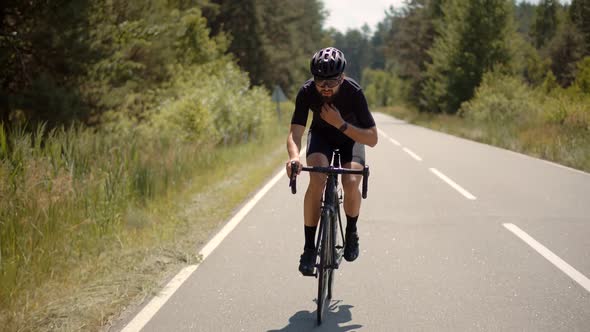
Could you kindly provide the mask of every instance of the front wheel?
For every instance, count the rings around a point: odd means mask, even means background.
[[[339,261],[338,257],[341,253],[342,249],[341,241],[338,236],[337,215],[333,213],[328,213],[329,217],[329,222],[331,226],[329,227],[331,236],[330,241],[330,260],[331,268],[329,269],[328,292],[328,299],[332,299],[334,279],[335,279],[335,268],[337,268]]]
[[[331,253],[332,247],[332,226],[326,213],[323,213],[321,222],[323,226],[322,229],[319,253],[320,257],[320,263],[318,267],[318,285],[317,308],[317,321],[319,326],[322,323],[325,312],[329,304],[331,296],[331,283],[333,271],[331,267],[332,262],[332,257]]]

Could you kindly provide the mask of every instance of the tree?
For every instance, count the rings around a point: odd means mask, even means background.
[[[382,21],[377,24],[376,30],[371,38],[370,43],[371,48],[372,52],[372,60],[370,68],[375,69],[384,69],[386,66],[386,55],[388,47],[389,36],[392,28],[393,20],[393,7],[389,7],[391,8],[385,12],[386,17]]]
[[[535,46],[539,49],[552,39],[556,32],[558,25],[557,12],[559,4],[558,0],[542,0],[537,7],[532,30],[534,37]]]
[[[352,29],[343,34],[339,32],[335,31],[333,35],[334,42],[334,46],[342,51],[346,57],[347,63],[346,70],[345,68],[346,75],[360,82],[362,77],[362,73],[364,69],[370,67],[372,60],[372,49],[370,41],[370,31],[367,25],[362,30]]]
[[[229,51],[235,55],[241,68],[248,72],[252,82],[257,85],[263,85],[270,89],[279,84],[288,91],[309,73],[308,62],[314,51],[319,48],[324,36],[322,25],[326,14],[320,1],[316,0],[296,0],[283,2],[279,5],[273,0],[248,0],[239,2],[227,0],[211,0],[217,6],[205,12],[213,33],[227,32],[231,37]]]
[[[584,57],[584,37],[577,28],[571,21],[567,20],[559,28],[556,35],[547,46],[548,57],[551,61],[550,67],[558,82],[562,87],[566,87],[572,84],[575,78],[576,67],[576,63]]]
[[[583,36],[585,45],[584,55],[590,55],[590,0],[572,0],[569,11],[569,15],[572,22],[574,23],[578,30]]]
[[[515,16],[517,27],[517,31],[530,42],[530,39],[532,35],[531,29],[535,18],[536,5],[526,2],[519,2],[515,7]]]
[[[87,29],[84,29],[87,19],[89,5],[87,1],[62,1],[50,0],[39,2],[8,0],[0,6],[0,122],[7,123],[13,110],[21,111],[29,122],[46,121],[52,124],[76,118],[84,118],[88,111],[85,107],[76,88],[78,84],[76,77],[81,72],[86,60],[93,57],[87,36]]]
[[[396,68],[399,76],[408,83],[409,89],[407,99],[414,104],[419,104],[426,66],[431,60],[428,50],[432,47],[435,37],[436,32],[435,27],[437,23],[442,17],[440,1],[424,0],[412,0],[404,2],[405,6],[400,10],[394,13],[392,18],[393,24],[391,31],[387,53],[393,61],[392,65]]]
[[[254,84],[262,84],[263,80],[262,75],[263,66],[268,62],[262,48],[263,40],[263,33],[258,9],[256,0],[246,0],[238,2],[227,0],[213,0],[219,10],[211,13],[217,14],[212,17],[207,17],[209,26],[211,26],[213,34],[217,34],[221,32],[226,32],[230,34],[231,40],[229,47],[229,51],[235,55],[241,68],[248,72],[251,80]]]
[[[20,114],[32,127],[37,122],[46,122],[50,127],[78,120],[94,124],[106,113],[123,113],[139,121],[145,119],[147,111],[155,110],[165,96],[167,89],[180,71],[191,66],[219,61],[228,61],[226,53],[227,43],[222,35],[212,39],[198,5],[205,4],[206,0],[188,1],[155,0],[147,2],[130,2],[121,0],[69,1],[46,0],[41,2],[24,1],[11,1],[0,6],[2,17],[0,28],[0,62],[1,74],[0,111],[3,123],[9,121],[11,115]]]
[[[449,0],[443,4],[444,19],[437,28],[439,35],[429,53],[433,61],[427,66],[426,81],[423,93],[425,104],[421,106],[426,110],[453,113],[457,111],[461,103],[472,98],[476,87],[480,84],[483,74],[488,71],[500,66],[509,64],[511,57],[511,49],[509,43],[511,34],[515,33],[512,21],[512,2],[507,0]]]

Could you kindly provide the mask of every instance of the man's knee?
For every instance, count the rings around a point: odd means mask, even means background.
[[[358,190],[359,186],[361,182],[362,176],[358,175],[354,175],[349,174],[342,176],[342,185],[345,192],[351,191]]]
[[[319,173],[310,173],[310,176],[309,189],[313,191],[314,192],[322,192],[324,187],[326,183],[327,176],[325,174]]]

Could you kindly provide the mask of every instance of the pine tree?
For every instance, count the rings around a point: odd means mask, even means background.
[[[480,84],[484,72],[491,70],[496,67],[508,64],[511,59],[511,52],[509,44],[509,36],[515,32],[512,21],[512,2],[508,0],[449,0],[443,4],[444,17],[442,23],[437,27],[439,35],[429,53],[433,61],[428,65],[423,93],[425,104],[421,105],[425,110],[455,113],[463,102],[472,98],[476,87]]]
[[[346,75],[360,82],[363,70],[369,67],[372,61],[372,55],[368,25],[363,29],[365,30],[352,29],[343,34],[339,32],[333,32],[334,46],[344,53],[347,60],[347,65],[345,70]]]
[[[389,42],[388,54],[395,60],[395,65],[400,77],[406,81],[409,85],[408,100],[415,104],[419,104],[421,88],[424,82],[424,76],[426,69],[426,64],[431,61],[428,51],[433,44],[436,32],[435,27],[442,17],[441,6],[440,0],[410,0],[405,2],[405,7],[396,14],[393,19],[393,27]]]
[[[0,122],[9,122],[11,110],[18,109],[22,111],[29,122],[46,121],[50,126],[56,123],[84,117],[87,111],[77,90],[76,76],[81,72],[85,62],[92,58],[85,23],[87,19],[89,5],[87,1],[61,1],[49,0],[41,2],[8,0],[0,4]]]
[[[566,87],[572,84],[575,78],[576,64],[579,60],[583,58],[584,52],[584,36],[572,22],[568,20],[561,25],[558,30],[555,37],[551,40],[547,46],[547,50],[548,56],[551,61],[550,67],[555,76],[557,81],[562,87]]]
[[[553,38],[557,30],[558,25],[557,12],[559,4],[558,0],[542,0],[539,4],[536,10],[535,19],[532,30],[534,37],[535,46],[539,49],[541,48]]]
[[[571,21],[575,24],[577,28],[583,36],[585,43],[585,48],[584,55],[590,55],[590,0],[572,0],[570,5],[569,14]]]
[[[301,80],[309,74],[308,62],[314,51],[319,48],[324,36],[322,25],[325,15],[322,3],[318,0],[295,0],[278,3],[273,0],[246,0],[237,2],[232,0],[211,0],[218,7],[206,12],[209,23],[214,33],[227,32],[231,37],[229,51],[237,57],[239,66],[248,73],[252,82],[257,85],[263,85],[270,89],[278,84],[288,91]]]

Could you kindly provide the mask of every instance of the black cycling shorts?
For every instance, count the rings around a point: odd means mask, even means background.
[[[365,145],[349,140],[345,142],[334,142],[320,134],[314,133],[313,135],[311,131],[308,134],[306,157],[313,153],[323,153],[327,158],[329,163],[331,164],[334,149],[339,149],[341,158],[341,166],[352,161],[356,162],[364,166],[365,164]]]

